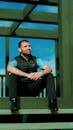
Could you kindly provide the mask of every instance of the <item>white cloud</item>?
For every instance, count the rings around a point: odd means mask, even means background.
[[[0,69],[0,75],[1,75],[5,74],[5,69]]]

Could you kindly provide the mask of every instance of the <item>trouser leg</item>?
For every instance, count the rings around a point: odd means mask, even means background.
[[[10,99],[15,98],[17,98],[17,77],[15,75],[11,74],[10,76],[9,74],[9,95]]]
[[[15,75],[11,74],[10,76],[9,74],[9,95],[11,103],[11,111],[13,112],[18,110],[19,109],[19,105],[17,97],[17,77]]]
[[[38,95],[39,93],[43,91],[44,87],[45,89],[46,87],[48,100],[55,99],[56,97],[56,95],[55,84],[53,75],[51,74],[52,73],[48,74],[42,77],[42,79],[36,81],[31,84],[31,86],[29,83],[30,88],[32,91],[34,95]]]
[[[47,75],[46,76],[46,81],[45,79],[46,83],[47,94],[48,100],[48,106],[51,110],[51,112],[57,112],[58,111],[58,107],[56,95],[55,84],[53,75],[51,73]]]
[[[55,84],[53,75],[51,73],[47,75],[46,76],[46,86],[47,92],[47,96],[49,100],[54,99],[56,99],[56,95]]]
[[[42,93],[42,91],[46,86],[47,94],[48,102],[48,106],[51,110],[51,112],[57,112],[58,111],[58,107],[56,95],[55,84],[53,75],[51,74],[52,73],[48,74],[44,76],[43,77],[42,79],[35,82],[34,81],[34,88],[33,86],[31,87],[36,89],[32,89],[34,90],[34,94],[39,94],[41,91]]]

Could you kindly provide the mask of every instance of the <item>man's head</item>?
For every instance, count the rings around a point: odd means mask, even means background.
[[[30,41],[24,40],[23,40],[19,42],[19,49],[20,53],[24,54],[22,55],[27,55],[31,54],[31,46],[29,42]]]

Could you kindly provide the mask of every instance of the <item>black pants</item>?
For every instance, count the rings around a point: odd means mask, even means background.
[[[52,73],[48,74],[44,76],[40,79],[36,81],[32,81],[31,83],[29,82],[25,83],[27,82],[19,82],[17,78],[18,77],[12,74],[9,76],[9,96],[10,98],[14,98],[15,97],[16,98],[20,96],[38,96],[40,92],[42,92],[45,87],[47,91],[47,94],[48,100],[55,99],[56,97],[56,93],[54,79],[52,74],[50,74]]]

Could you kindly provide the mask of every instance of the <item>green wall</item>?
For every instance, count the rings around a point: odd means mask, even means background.
[[[73,51],[73,0],[59,0],[59,16],[58,14],[59,20],[59,42],[58,40],[59,44],[59,58],[60,74],[60,84],[61,96],[68,97],[70,96],[71,98],[73,95],[73,68],[72,70],[73,62],[73,53],[72,55]]]

